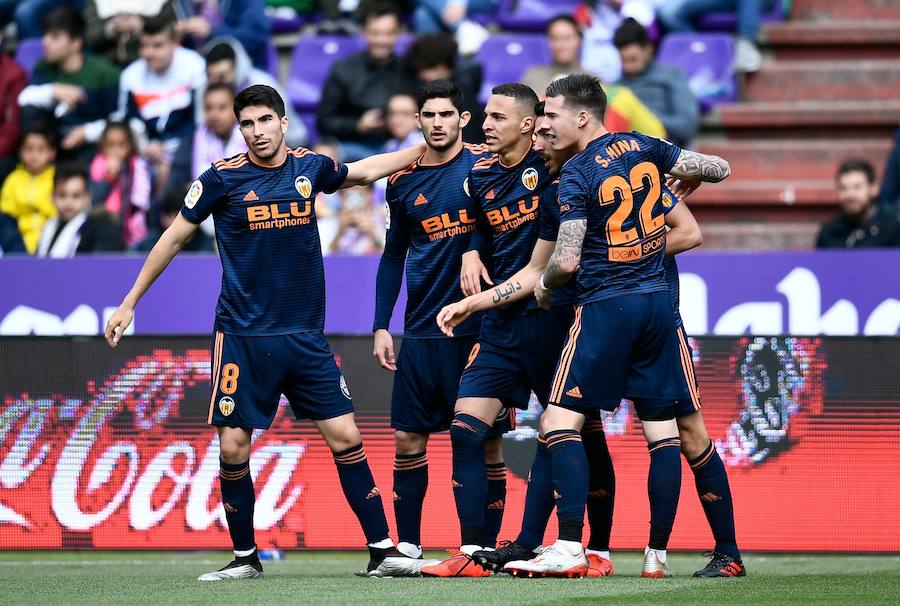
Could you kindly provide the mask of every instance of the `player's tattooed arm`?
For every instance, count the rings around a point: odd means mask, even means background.
[[[730,175],[730,164],[722,158],[714,155],[710,155],[688,150],[682,150],[675,163],[669,171],[671,175],[681,178],[696,179],[708,182],[720,182]]]
[[[554,252],[549,261],[543,276],[543,285],[545,289],[551,290],[565,283],[577,270],[580,262],[587,223],[586,219],[568,220],[561,224]]]

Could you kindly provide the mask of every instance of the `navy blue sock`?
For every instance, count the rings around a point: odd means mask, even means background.
[[[709,524],[716,542],[715,551],[729,555],[738,560],[742,559],[736,543],[733,503],[725,467],[711,440],[710,443],[700,456],[688,461],[694,474],[696,488]]]
[[[653,549],[665,550],[673,527],[680,492],[681,482],[680,438],[672,437],[648,444],[651,459],[648,477],[648,491],[651,514],[649,547]]]
[[[351,508],[361,524],[368,543],[374,543],[384,540],[389,536],[387,523],[379,490],[375,483],[367,461],[362,442],[354,447],[333,454],[339,477],[344,494]]]
[[[462,545],[484,545],[485,514],[488,485],[484,450],[484,446],[490,426],[474,416],[457,412],[451,425],[450,431],[451,437],[453,470],[452,477],[454,496],[461,527]]]
[[[502,523],[505,507],[507,482],[506,481],[506,467],[505,462],[486,464],[487,477],[488,481],[484,533],[484,542],[483,547],[488,548],[495,547]]]
[[[582,542],[584,512],[588,490],[589,473],[586,455],[579,432],[573,429],[551,431],[545,435],[552,460],[553,478],[560,531],[559,540]]]
[[[239,464],[230,464],[220,460],[220,470],[219,474],[223,505],[234,550],[239,551],[246,551],[255,548],[253,521],[255,501],[255,493],[249,467],[249,461]]]
[[[396,454],[393,477],[394,481],[393,497],[398,536],[398,541],[412,544],[417,546],[421,546],[421,521],[423,504],[428,484],[428,472],[427,455],[425,451],[414,454]]]
[[[529,474],[522,525],[516,543],[528,549],[535,549],[540,546],[551,514],[555,505],[553,482],[553,474],[552,459],[548,449],[546,440],[543,436],[539,436],[534,460]]]
[[[590,530],[588,549],[599,551],[609,551],[609,545],[613,518],[615,495],[615,472],[605,437],[602,420],[587,421],[582,430],[582,437],[589,468],[589,489],[587,503],[587,514]]]

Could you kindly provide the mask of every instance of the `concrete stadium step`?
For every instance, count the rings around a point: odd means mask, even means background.
[[[780,209],[789,209],[807,207],[816,208],[832,208],[836,203],[836,194],[833,179],[760,179],[731,178],[720,183],[701,186],[688,200],[692,208],[700,206],[721,207],[723,211],[732,211],[741,212],[752,207],[772,207]]]
[[[824,21],[794,21],[765,24],[761,31],[761,40],[764,45],[771,47],[776,58],[780,60],[824,59],[883,59],[900,57],[900,20],[846,20]]]
[[[900,99],[900,58],[894,59],[831,61],[778,61],[764,64],[758,72],[748,77],[744,98],[749,101],[799,101],[811,99],[845,100],[864,99]]]
[[[851,1],[843,0],[793,0],[792,19],[822,20],[829,19],[867,19],[900,20],[900,0],[855,0]]]
[[[775,250],[805,250],[813,248],[821,224],[816,221],[786,221],[770,220],[768,221],[714,221],[700,222],[704,240],[702,251],[719,250],[737,251],[742,250],[754,251]]]
[[[730,137],[739,138],[789,138],[801,136],[816,136],[826,138],[887,138],[892,136],[900,121],[900,99],[868,101],[790,101],[762,102],[758,101],[723,105],[702,120],[703,125],[711,129],[725,129]]]
[[[891,141],[887,139],[849,139],[843,140],[814,139],[810,140],[795,140],[699,141],[697,147],[699,151],[720,156],[729,161],[733,174],[725,183],[733,179],[746,180],[791,180],[801,176],[805,179],[819,181],[833,181],[837,168],[841,162],[849,158],[860,158],[870,161],[878,172],[882,170],[891,147]]]

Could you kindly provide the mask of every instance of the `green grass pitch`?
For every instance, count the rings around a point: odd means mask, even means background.
[[[794,555],[750,555],[744,559],[750,575],[742,579],[693,579],[689,575],[706,562],[697,554],[672,554],[669,559],[675,578],[664,580],[638,578],[642,557],[636,553],[614,553],[616,577],[603,579],[549,579],[535,580],[494,577],[482,579],[363,579],[351,575],[366,562],[363,552],[288,553],[284,561],[264,563],[266,578],[256,581],[201,583],[195,581],[197,574],[223,566],[229,555],[221,553],[137,552],[0,552],[0,604],[154,604],[274,605],[299,604],[378,604],[428,606],[487,604],[514,606],[538,604],[629,604],[668,605],[807,604],[853,606],[900,603],[900,556]]]

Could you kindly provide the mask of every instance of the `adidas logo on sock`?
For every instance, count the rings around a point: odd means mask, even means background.
[[[582,399],[583,397],[580,389],[578,386],[574,386],[574,387],[567,391],[565,395],[575,398]]]
[[[712,503],[718,501],[722,499],[721,497],[712,492],[708,492],[700,497],[701,500],[706,503]]]
[[[452,480],[452,488],[461,488],[463,485],[455,480]]]
[[[401,500],[401,498],[394,490],[393,495],[393,500],[396,502]]]
[[[369,500],[380,496],[380,491],[376,485],[366,496],[366,500]]]
[[[243,201],[255,201],[259,200],[259,198],[255,191],[251,189],[248,193],[244,196]]]
[[[606,490],[602,489],[598,489],[588,493],[589,498],[604,498],[610,495]]]
[[[228,503],[223,503],[223,507],[227,513],[234,513],[238,511],[235,507]]]
[[[499,510],[503,510],[505,507],[505,501],[503,500],[497,500],[487,505],[487,509]]]

